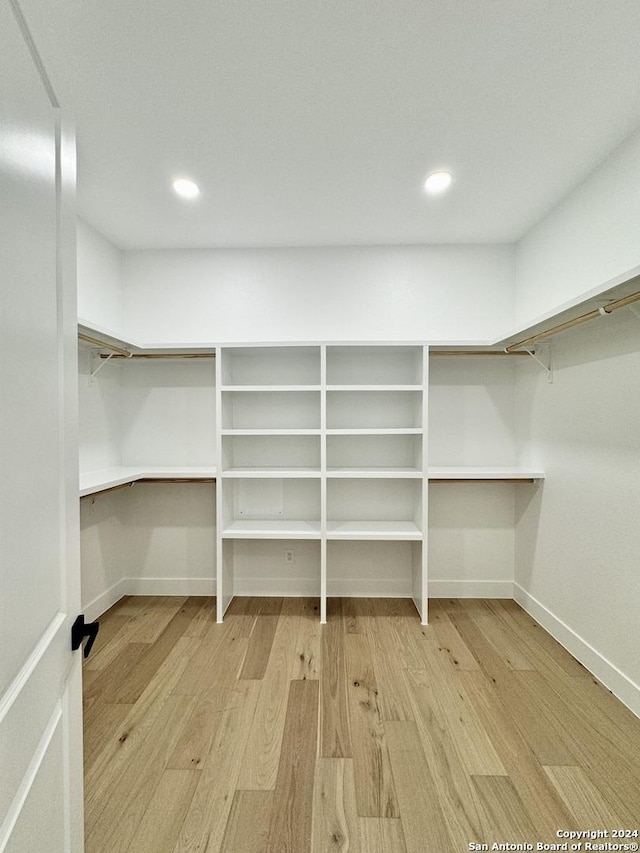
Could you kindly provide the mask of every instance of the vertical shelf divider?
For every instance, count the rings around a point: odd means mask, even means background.
[[[224,556],[224,543],[222,538],[223,522],[223,479],[221,475],[222,467],[222,367],[223,351],[221,347],[216,347],[216,410],[215,414],[216,432],[216,449],[218,469],[218,476],[216,480],[216,617],[218,624],[223,621],[224,614],[233,594],[233,575]],[[227,547],[233,547],[233,543],[227,543]]]
[[[428,542],[429,538],[428,523],[428,428],[429,392],[429,347],[424,345],[422,355],[422,427],[421,446],[422,468],[420,511],[421,515],[419,523],[422,533],[421,543],[414,543],[413,592],[413,599],[420,615],[422,624],[428,624]],[[420,548],[420,560],[415,553]]]
[[[321,387],[321,406],[320,410],[321,420],[321,436],[320,440],[321,464],[321,478],[320,482],[321,494],[321,530],[320,551],[321,555],[320,568],[320,624],[325,624],[327,620],[326,612],[327,608],[327,348],[325,344],[320,347]]]

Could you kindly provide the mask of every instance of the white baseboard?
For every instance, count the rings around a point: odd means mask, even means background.
[[[363,598],[412,598],[411,580],[406,577],[398,578],[329,578],[327,584],[327,596]]]
[[[235,578],[234,589],[234,596],[295,597],[317,597],[320,593],[319,578],[272,578],[264,577],[248,578]]]
[[[83,605],[83,613],[87,622],[93,621],[98,618],[121,599],[124,595],[128,594],[128,579],[121,579],[117,583],[85,605]]]
[[[545,606],[518,584],[514,583],[514,598],[518,604],[580,662],[639,718],[640,716],[640,686],[634,682]]]
[[[126,582],[126,594],[131,595],[176,596],[212,596],[216,594],[216,578],[128,578]]]
[[[429,598],[488,598],[513,599],[513,582],[500,580],[491,581],[487,580],[428,580],[428,592]]]

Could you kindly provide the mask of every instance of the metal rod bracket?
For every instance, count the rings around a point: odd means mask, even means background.
[[[535,360],[538,364],[547,374],[547,383],[553,384],[553,371],[551,342],[538,341],[536,351],[527,346],[523,347],[524,351]]]
[[[111,353],[103,360],[94,358],[93,361],[98,361],[98,366],[93,369],[90,374],[90,384],[92,384],[95,377],[102,368],[114,357],[115,353]]]

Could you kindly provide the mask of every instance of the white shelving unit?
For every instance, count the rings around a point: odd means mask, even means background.
[[[318,345],[312,346],[220,347],[217,352],[217,423],[220,472],[217,490],[218,618],[220,622],[234,594],[234,540],[312,539],[320,542],[317,586],[321,603],[321,621],[326,621],[326,599],[332,588],[327,542],[335,541],[408,543],[414,550],[406,592],[411,595],[422,618],[426,622],[426,523],[427,499],[425,426],[427,422],[427,348],[421,345]],[[364,577],[359,595],[371,594]]]
[[[512,406],[500,370],[490,367],[491,391],[485,390],[486,365],[475,367],[473,376],[456,361],[446,372],[434,369],[429,392],[428,347],[422,344],[276,344],[170,347],[136,345],[84,324],[79,331],[93,339],[103,337],[112,345],[137,357],[215,356],[215,379],[200,361],[194,372],[177,362],[144,361],[135,368],[124,368],[120,391],[127,417],[124,448],[118,446],[118,432],[110,421],[103,434],[116,437],[114,453],[92,455],[93,464],[113,464],[118,457],[143,463],[82,472],[79,495],[86,496],[140,480],[216,480],[215,568],[219,622],[234,594],[319,595],[321,620],[326,622],[326,599],[333,595],[404,595],[412,597],[424,623],[427,619],[428,488],[439,483],[536,482],[544,477],[542,470],[507,465],[515,457],[508,419]],[[98,387],[114,368],[95,358],[91,372],[101,369],[93,393],[95,422],[112,401]],[[431,458],[440,462],[507,462],[502,465],[428,465],[427,431],[432,439]],[[203,459],[218,465],[175,465]],[[437,416],[428,423],[429,394]],[[446,498],[439,488],[434,501]],[[146,465],[166,460],[174,465]]]

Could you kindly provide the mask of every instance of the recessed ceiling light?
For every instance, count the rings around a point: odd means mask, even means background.
[[[452,174],[446,171],[437,171],[428,175],[424,183],[424,190],[430,194],[435,195],[442,193],[448,189],[452,181]]]
[[[174,179],[172,186],[177,195],[186,199],[194,199],[199,196],[200,192],[199,188],[196,183],[189,179],[184,178]]]

